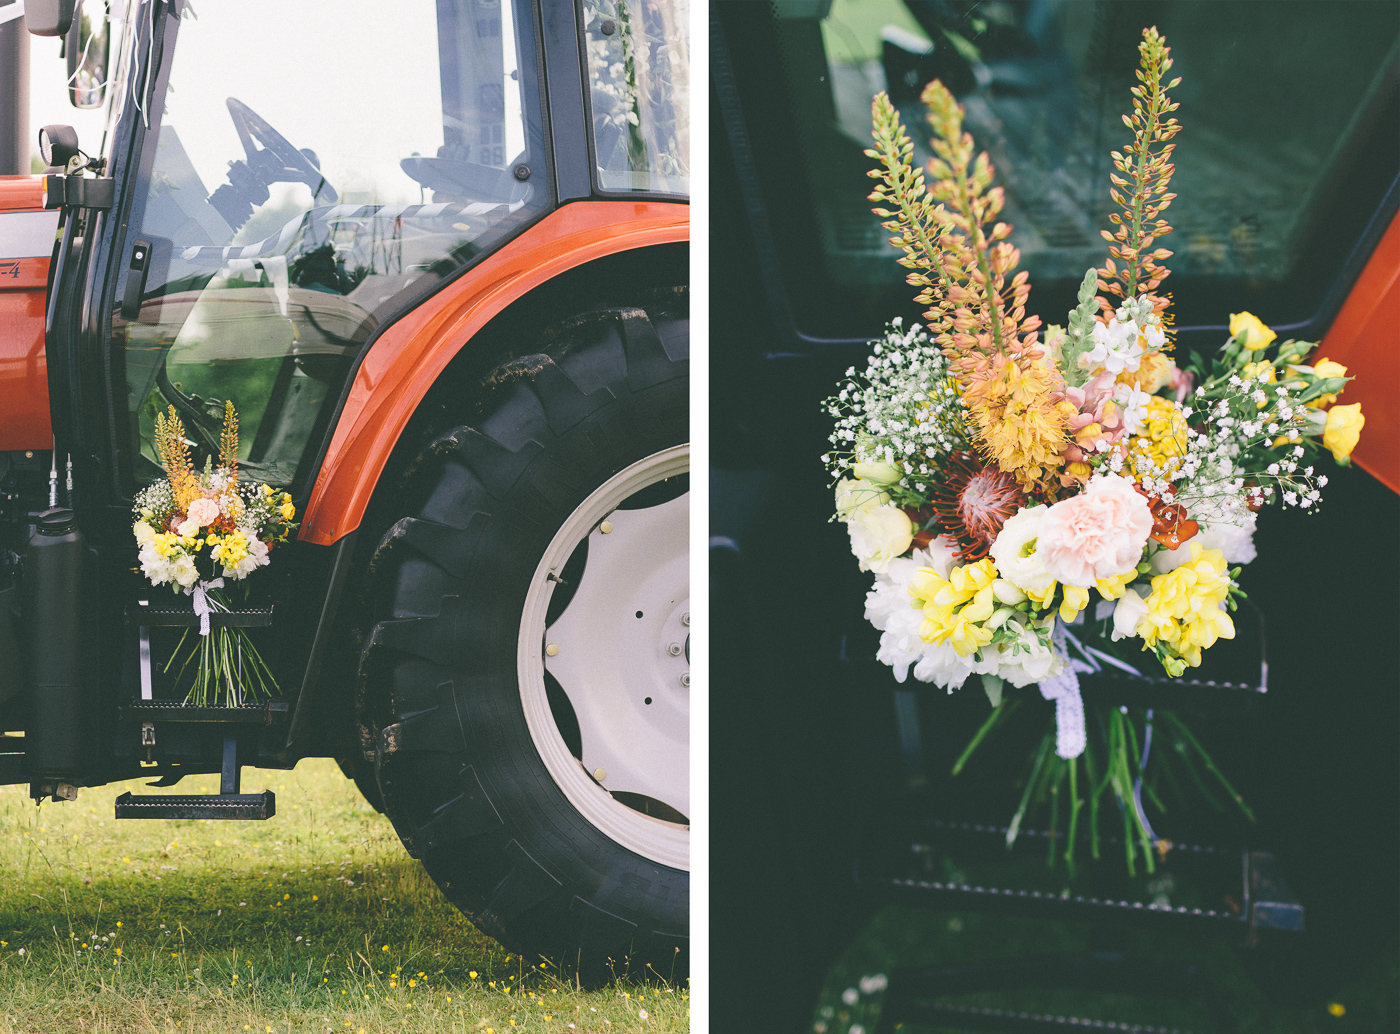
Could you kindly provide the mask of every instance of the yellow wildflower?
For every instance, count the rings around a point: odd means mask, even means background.
[[[1327,411],[1327,420],[1322,438],[1324,446],[1330,450],[1337,461],[1342,462],[1347,460],[1358,441],[1365,419],[1361,412],[1361,405],[1358,403],[1344,406],[1334,406]]]
[[[1231,336],[1242,341],[1244,348],[1250,351],[1258,351],[1267,347],[1276,337],[1276,333],[1263,324],[1256,316],[1247,312],[1232,314],[1229,325]]]
[[[282,500],[280,513],[284,521],[290,522],[295,517],[295,509],[290,494],[284,493]]]
[[[946,580],[931,568],[919,569],[909,588],[915,606],[925,612],[919,635],[927,642],[950,643],[961,656],[970,656],[991,641],[993,630],[981,626],[996,610],[995,588],[997,573],[994,562],[988,557],[976,563],[953,568]]]
[[[1320,378],[1346,377],[1347,367],[1324,357],[1313,366],[1313,373]],[[1332,405],[1336,402],[1337,394],[1333,393],[1324,393],[1312,402],[1311,404],[1318,408],[1324,408]]]
[[[1044,362],[1028,362],[1021,366],[1003,357],[983,377],[968,384],[963,397],[976,437],[984,452],[1004,471],[1013,475],[1022,486],[1029,487],[1059,467],[1066,442],[1065,414],[1051,400],[1064,388],[1058,372]]]

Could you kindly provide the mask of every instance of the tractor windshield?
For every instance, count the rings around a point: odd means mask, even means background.
[[[242,422],[241,461],[261,480],[292,486],[319,443],[355,355],[376,329],[434,283],[540,214],[550,195],[543,156],[530,5],[503,0],[408,0],[395,4],[346,0],[329,7],[264,0],[206,0],[172,15],[162,42],[175,53],[159,64],[144,112],[138,193],[129,224],[112,327],[115,352],[123,358],[128,395],[127,487],[150,480],[157,473],[151,443],[153,416],[173,403],[200,446],[216,442],[224,401],[233,400]]]

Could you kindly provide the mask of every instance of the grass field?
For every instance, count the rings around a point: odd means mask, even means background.
[[[79,800],[35,807],[23,786],[0,787],[0,1034],[75,1034],[79,1032],[365,1032],[616,1032],[689,1030],[689,985],[619,981],[604,990],[582,991],[553,967],[533,967],[472,927],[404,852],[388,821],[368,806],[332,761],[317,759],[288,772],[244,771],[244,791],[276,790],[278,815],[268,822],[114,821],[113,800],[126,789],[153,794],[138,781],[82,791]],[[217,792],[217,776],[186,778],[178,793]]]

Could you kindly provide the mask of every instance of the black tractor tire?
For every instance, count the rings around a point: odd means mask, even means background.
[[[677,288],[650,309],[608,309],[577,316],[541,333],[538,352],[511,359],[483,378],[478,417],[437,437],[407,468],[395,491],[402,516],[383,535],[370,563],[364,598],[371,613],[358,667],[357,716],[385,811],[412,857],[418,858],[443,892],[479,928],[524,957],[548,959],[592,985],[617,977],[683,979],[688,972],[689,872],[645,857],[604,834],[570,802],[540,756],[524,714],[517,656],[527,592],[556,533],[594,490],[635,462],[689,442],[688,297]]]

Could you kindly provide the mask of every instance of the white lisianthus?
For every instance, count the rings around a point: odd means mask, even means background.
[[[157,552],[152,541],[148,541],[141,546],[139,556],[143,572],[154,585],[159,585],[173,580],[173,570],[171,562]]]
[[[881,461],[861,461],[853,464],[852,471],[858,479],[877,485],[897,484],[901,480],[903,473],[899,468]]]
[[[133,530],[138,546],[144,547],[153,541],[156,533],[149,523],[144,520],[136,522],[133,526]]]
[[[184,588],[189,588],[199,579],[199,575],[194,558],[186,554],[182,554],[172,560],[172,580]]]
[[[1115,641],[1137,635],[1138,626],[1149,610],[1145,601],[1133,588],[1125,589],[1124,595],[1116,601],[1113,613],[1113,630],[1111,638]]]
[[[993,672],[1018,688],[1039,682],[1061,670],[1063,662],[1030,628],[1017,622],[1020,632],[1016,641],[1009,644],[984,647],[983,654],[996,662]]]
[[[977,669],[992,670],[994,662],[977,660],[973,655],[963,659],[951,646],[927,643],[919,636],[924,612],[910,606],[909,586],[920,569],[932,568],[945,577],[956,561],[955,544],[944,537],[914,552],[911,558],[898,558],[891,561],[886,572],[877,574],[872,590],[867,594],[865,616],[882,633],[876,659],[890,666],[897,681],[904,682],[912,669],[918,681],[937,683],[941,688],[956,689]]]
[[[835,495],[836,516],[843,521],[849,521],[856,512],[881,506],[890,502],[889,494],[870,482],[862,479],[842,479],[836,484]]]
[[[877,507],[858,510],[852,514],[847,524],[853,554],[858,558],[860,570],[884,573],[892,561],[908,550],[912,542],[913,526],[907,515],[892,503]]]
[[[1093,347],[1080,357],[1080,365],[1092,369],[1101,369],[1116,375],[1138,369],[1143,351],[1139,338],[1141,332],[1133,319],[1121,323],[1115,317],[1107,325],[1095,322],[1092,329]]]
[[[1049,507],[1042,504],[1033,507],[1022,509],[1005,522],[990,549],[990,554],[1001,577],[1025,592],[1042,592],[1052,584],[1055,579],[1046,571],[1042,558],[1036,553],[1035,548],[1044,515]]]

